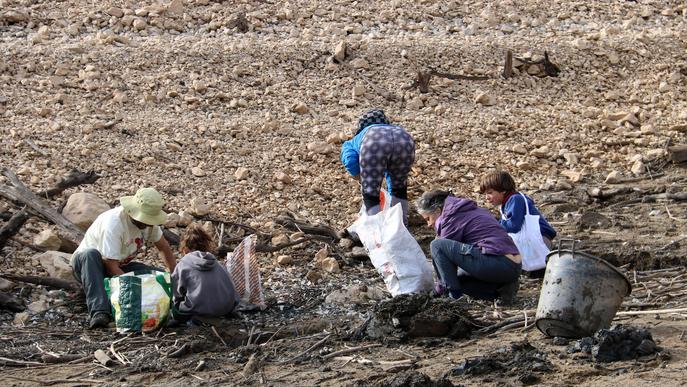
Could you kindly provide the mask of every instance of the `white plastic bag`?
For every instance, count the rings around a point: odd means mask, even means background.
[[[257,236],[253,234],[244,238],[231,254],[227,256],[226,267],[240,299],[239,309],[252,309],[256,308],[262,310],[266,308],[263,291],[262,287],[258,261],[256,255],[255,249],[257,242]]]
[[[433,285],[432,268],[419,245],[403,224],[402,205],[398,204],[373,216],[363,215],[347,230],[356,233],[367,250],[374,266],[382,276],[386,285],[392,296],[403,294],[430,291]]]
[[[516,233],[509,233],[516,245],[522,258],[522,269],[525,271],[535,271],[546,267],[546,257],[549,252],[549,249],[544,242],[539,223],[540,215],[531,215],[526,197],[520,193],[524,200],[526,209],[524,221],[521,230]],[[502,219],[505,219],[503,212]]]

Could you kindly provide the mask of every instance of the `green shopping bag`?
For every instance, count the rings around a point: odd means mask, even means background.
[[[105,278],[104,282],[106,291],[112,307],[112,311],[118,332],[151,332],[163,326],[170,314],[172,295],[170,274],[166,272],[154,271],[137,271],[110,278]]]

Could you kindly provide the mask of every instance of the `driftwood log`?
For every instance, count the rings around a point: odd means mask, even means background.
[[[52,277],[30,276],[23,276],[19,275],[11,274],[0,273],[0,277],[13,281],[20,282],[28,283],[56,288],[59,289],[70,290],[74,290],[78,288],[78,285],[74,282],[72,282]]]
[[[22,209],[14,214],[8,221],[7,223],[0,228],[0,250],[5,246],[6,242],[14,236],[20,229],[23,225],[30,217],[26,210]]]
[[[39,216],[56,225],[62,233],[64,238],[78,245],[83,238],[84,232],[54,209],[49,203],[37,196],[20,181],[16,174],[7,168],[3,168],[2,173],[8,180],[11,185],[0,185],[0,195],[17,204],[27,206],[29,213]]]
[[[330,238],[334,241],[338,241],[340,239],[336,230],[330,226],[323,224],[313,224],[306,221],[298,220],[292,217],[286,216],[280,216],[275,219],[275,223],[279,224],[291,230],[304,232],[304,234],[324,236]]]
[[[35,195],[42,197],[51,198],[60,194],[67,189],[85,184],[93,184],[101,177],[94,171],[83,172],[76,170],[72,170],[69,174],[61,179],[54,187],[44,191],[39,192]]]

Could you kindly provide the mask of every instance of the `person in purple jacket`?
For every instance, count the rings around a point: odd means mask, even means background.
[[[451,298],[458,298],[465,294],[475,298],[492,300],[498,299],[507,304],[512,302],[518,289],[518,280],[521,270],[521,258],[517,248],[509,235],[488,210],[478,207],[475,201],[453,196],[449,191],[435,190],[423,194],[416,202],[416,206],[421,216],[426,220],[428,225],[436,230],[437,238],[431,242],[430,247],[433,263],[440,281],[438,293],[446,288]]]

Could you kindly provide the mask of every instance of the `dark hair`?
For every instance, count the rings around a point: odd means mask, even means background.
[[[424,193],[415,203],[418,211],[420,214],[424,214],[436,211],[438,209],[442,209],[445,201],[448,196],[452,196],[452,193],[450,191],[438,190],[432,190]]]
[[[214,251],[215,245],[212,237],[204,230],[200,224],[195,223],[190,225],[187,228],[180,242],[180,251],[185,248],[189,251],[198,251],[209,252]]]
[[[513,192],[516,190],[516,186],[515,182],[512,177],[508,172],[502,170],[498,170],[489,173],[480,179],[480,184],[479,191],[481,194],[485,193],[488,189],[492,189],[498,192]]]

